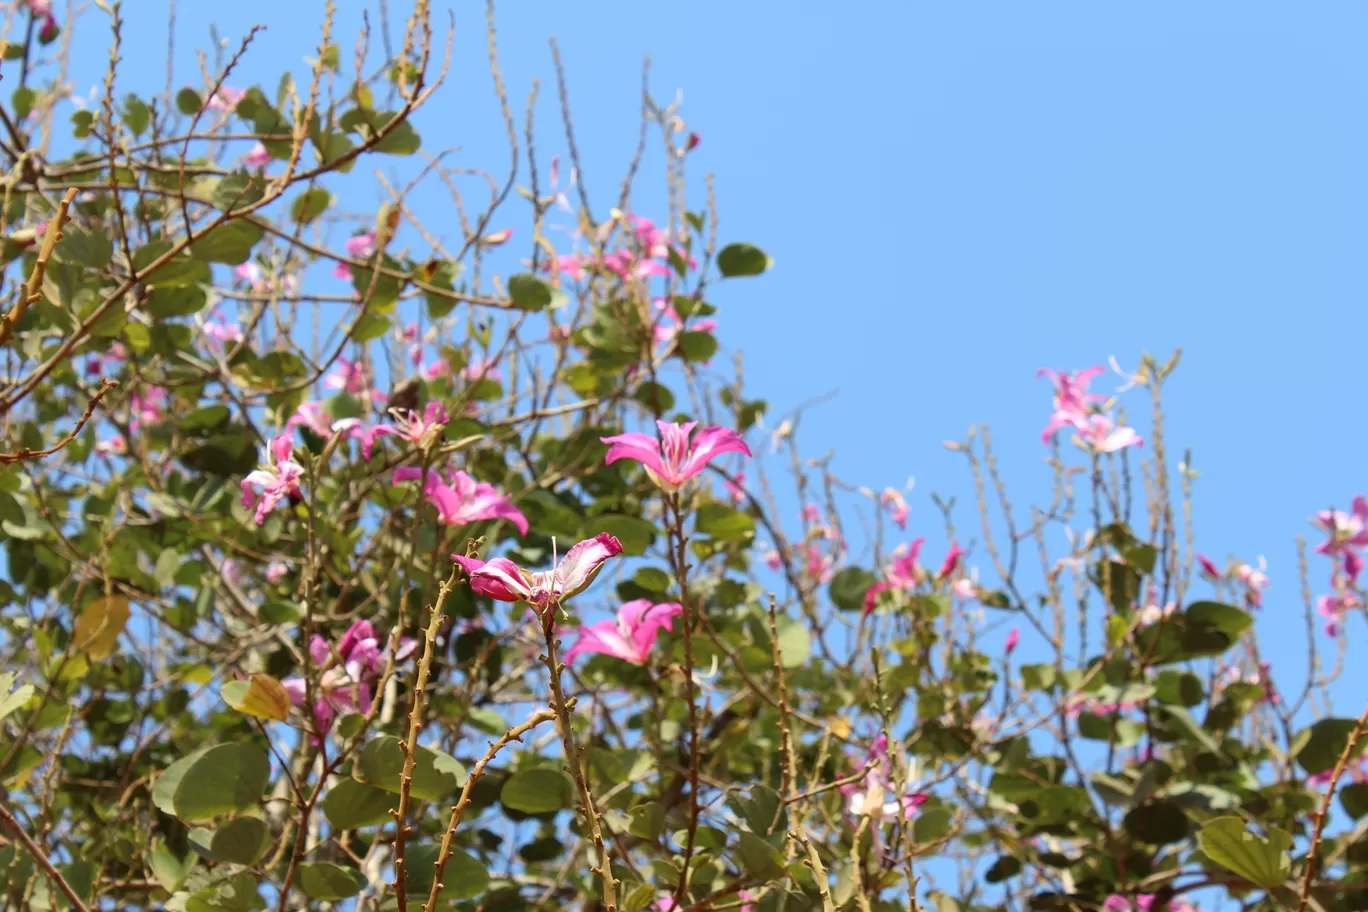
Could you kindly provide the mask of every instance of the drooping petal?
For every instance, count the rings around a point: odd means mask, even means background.
[[[364,460],[369,461],[376,440],[383,436],[396,435],[400,433],[396,428],[386,424],[378,424],[367,429],[362,437],[361,451]]]
[[[621,553],[623,549],[618,539],[607,533],[601,533],[593,538],[578,543],[570,549],[555,570],[555,588],[557,597],[563,600],[576,594],[588,586],[606,560]]]
[[[677,472],[681,481],[698,475],[711,460],[725,453],[739,453],[749,457],[753,454],[738,432],[721,427],[713,426],[701,430],[694,439],[692,447]]]
[[[633,602],[628,602],[619,613],[619,624],[628,634],[637,654],[646,659],[654,647],[661,628],[673,631],[672,619],[683,613],[684,609],[680,603],[668,603],[646,606],[645,610],[638,613],[634,609],[635,623],[629,623],[624,613]]]
[[[272,458],[272,464],[280,466],[289,461],[292,448],[292,443],[289,434],[280,434],[273,439],[270,443],[270,450]]]
[[[631,459],[639,462],[648,469],[663,477],[669,473],[662,459],[659,441],[645,434],[630,432],[619,435],[600,438],[601,442],[611,447],[605,456],[605,466],[622,459]]]
[[[314,635],[311,639],[310,644],[310,656],[315,666],[323,666],[328,662],[331,656],[331,648],[327,641],[322,637],[318,635]]]
[[[453,560],[465,569],[469,577],[472,590],[477,593],[497,600],[514,602],[526,599],[532,594],[517,565],[505,558],[494,558],[487,562],[457,554],[452,554]]]
[[[637,651],[631,641],[624,637],[614,621],[607,620],[581,628],[579,638],[564,654],[564,662],[570,663],[578,656],[585,653],[596,653],[612,656],[636,664],[643,664],[644,656]]]

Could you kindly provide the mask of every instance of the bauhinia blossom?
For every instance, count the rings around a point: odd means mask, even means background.
[[[246,90],[239,89],[221,85],[210,97],[207,103],[208,109],[230,112],[236,109],[237,105],[246,96]]]
[[[1104,902],[1102,907],[1105,912],[1151,912],[1156,901],[1156,897],[1151,894],[1138,894],[1132,898],[1119,894],[1111,894]]]
[[[562,602],[585,589],[601,569],[605,561],[622,553],[622,546],[619,540],[607,533],[579,542],[569,550],[552,571],[526,571],[507,558],[499,557],[486,561],[455,554],[451,557],[467,571],[473,592],[496,600],[514,602],[522,601],[543,609]]]
[[[1080,437],[1088,448],[1098,453],[1111,453],[1133,446],[1143,446],[1143,441],[1133,428],[1115,425],[1112,419],[1103,414],[1092,414],[1084,425],[1079,427]]]
[[[1319,553],[1332,556],[1344,554],[1355,550],[1368,548],[1368,500],[1361,493],[1353,499],[1351,512],[1347,514],[1336,510],[1328,510],[1318,511],[1312,522],[1329,536],[1327,540],[1316,546],[1315,550]]]
[[[615,620],[606,620],[581,628],[579,640],[564,653],[564,661],[568,663],[582,653],[597,653],[612,656],[637,665],[643,665],[648,661],[661,629],[673,630],[672,620],[684,611],[683,605],[676,603],[653,604],[649,599],[638,599],[622,604]]]
[[[505,519],[511,522],[525,536],[529,527],[527,519],[506,496],[500,494],[491,484],[478,482],[463,471],[452,471],[445,481],[436,469],[429,469],[425,477],[421,467],[405,466],[394,470],[392,481],[396,484],[423,479],[425,500],[437,510],[440,521],[446,525],[465,525],[482,520]]]
[[[1055,410],[1042,434],[1042,441],[1048,445],[1054,433],[1063,427],[1078,427],[1087,423],[1092,404],[1104,401],[1105,397],[1086,392],[1093,379],[1104,371],[1101,366],[1095,366],[1075,373],[1059,372],[1044,368],[1037,371],[1037,376],[1048,376],[1055,387],[1054,406]]]
[[[626,433],[600,439],[611,447],[605,457],[605,465],[623,459],[631,459],[640,462],[654,482],[666,492],[675,492],[688,480],[700,474],[711,460],[725,453],[740,453],[751,457],[751,452],[739,433],[717,426],[704,428],[690,441],[696,422],[680,424],[657,421],[660,440],[641,433]]]
[[[880,496],[880,500],[889,510],[894,524],[901,530],[906,530],[909,513],[909,508],[901,492],[890,487],[884,489]]]
[[[347,256],[353,259],[364,260],[374,256],[376,249],[376,236],[373,229],[348,238],[344,245]],[[339,262],[334,269],[334,276],[346,280],[351,280],[353,276],[351,265],[346,262]]]
[[[1237,577],[1246,587],[1245,601],[1252,607],[1261,607],[1263,594],[1269,583],[1269,578],[1266,573],[1266,562],[1264,558],[1260,557],[1257,569],[1246,563],[1241,563],[1237,568],[1236,573]]]
[[[888,741],[885,735],[881,734],[874,739],[866,763],[871,767],[861,782],[848,783],[839,787],[840,792],[847,798],[847,812],[856,817],[870,816],[873,820],[898,815],[910,820],[930,796],[925,793],[910,790],[899,796],[896,792],[896,785],[893,781],[894,771],[888,751]]]
[[[1013,627],[1009,632],[1004,643],[1004,655],[1009,656],[1013,653],[1019,644],[1020,636],[1020,632],[1017,627]]]
[[[271,162],[272,158],[271,154],[261,142],[257,142],[247,154],[244,159],[244,165],[249,168],[263,168]]]
[[[421,416],[415,411],[390,410],[395,419],[394,424],[378,424],[366,430],[362,438],[362,454],[364,459],[369,461],[375,441],[382,436],[396,436],[421,448],[425,448],[435,441],[448,421],[448,414],[440,402],[428,402]]]
[[[283,499],[301,494],[298,483],[303,474],[303,468],[291,460],[291,441],[289,433],[285,433],[273,438],[268,448],[268,465],[250,473],[241,481],[242,505],[250,509],[255,505],[255,521],[258,526],[263,524],[267,515],[275,509]],[[257,494],[255,487],[262,488],[261,495]]]
[[[323,637],[315,635],[310,642],[310,656],[315,667],[325,669],[315,690],[314,721],[320,733],[329,730],[336,716],[342,712],[369,712],[372,700],[371,684],[384,668],[386,661],[381,643],[369,621],[359,620],[350,626],[336,646],[336,661],[333,648]],[[295,705],[303,705],[306,699],[307,685],[303,677],[293,677],[280,682]],[[399,641],[396,660],[407,658],[417,648],[414,640],[404,638]]]

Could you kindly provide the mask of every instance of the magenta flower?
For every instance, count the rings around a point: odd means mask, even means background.
[[[657,344],[666,344],[673,340],[680,332],[686,329],[696,332],[715,333],[719,324],[714,320],[708,319],[698,320],[687,326],[675,307],[665,298],[658,298],[652,303],[657,314],[654,330],[654,338]]]
[[[950,548],[940,568],[937,573],[937,577],[943,580],[950,576],[957,568],[962,557],[966,552],[958,547],[957,542],[952,541]]]
[[[336,646],[336,660],[333,648],[323,637],[315,635],[310,642],[310,655],[314,665],[324,670],[316,692],[317,696],[313,714],[316,727],[322,732],[329,730],[337,714],[350,711],[365,713],[369,711],[372,700],[371,685],[387,664],[380,641],[369,621],[359,620],[351,625]],[[292,677],[281,682],[294,705],[304,705],[307,688],[303,677]],[[417,643],[409,638],[401,638],[395,661],[403,660],[414,653]]]
[[[619,540],[604,532],[595,537],[579,542],[569,550],[552,571],[526,571],[506,558],[500,557],[485,561],[456,554],[451,557],[467,571],[473,592],[498,600],[513,602],[523,601],[543,609],[562,602],[588,587],[607,559],[621,554],[622,546]]]
[[[629,433],[601,438],[601,442],[610,445],[604,464],[611,464],[620,459],[632,459],[641,463],[650,477],[663,491],[674,493],[686,481],[698,475],[713,458],[731,452],[752,455],[744,440],[734,431],[716,426],[705,428],[690,442],[696,421],[682,424],[657,421],[660,440],[638,433]]]
[[[210,97],[206,106],[211,109],[228,112],[234,111],[239,103],[246,94],[246,90],[237,89],[226,86],[220,86]]]
[[[362,441],[362,456],[369,462],[375,441],[381,436],[396,436],[417,446],[424,446],[435,439],[449,419],[444,407],[438,401],[428,402],[422,415],[410,410],[401,415],[400,410],[392,410],[391,414],[395,416],[395,425],[378,424],[370,428],[364,433]]]
[[[127,454],[128,450],[126,438],[121,434],[117,433],[107,439],[100,440],[96,443],[95,452],[100,455],[106,456]]]
[[[249,168],[256,168],[261,169],[268,165],[272,160],[271,154],[261,142],[257,142],[244,158],[244,165]]]
[[[471,383],[486,379],[498,382],[502,382],[502,375],[499,369],[497,359],[477,358],[466,366],[461,372],[462,378]]]
[[[1156,899],[1154,895],[1148,894],[1137,894],[1133,900],[1121,894],[1112,894],[1105,900],[1102,908],[1107,912],[1151,912]]]
[[[1202,574],[1212,581],[1221,579],[1224,575],[1211,560],[1201,553],[1197,553],[1195,556],[1201,568]]]
[[[275,509],[283,499],[301,494],[298,483],[303,474],[303,468],[291,460],[291,442],[289,434],[285,433],[273,438],[268,448],[268,465],[249,474],[241,481],[242,505],[250,509],[255,505],[255,521],[258,526],[262,525],[267,515]],[[254,486],[260,486],[262,490],[259,501]]]
[[[365,232],[348,238],[344,245],[347,256],[353,259],[364,260],[374,256],[376,248],[376,234],[372,229]],[[346,262],[339,262],[334,269],[334,276],[348,281],[352,280],[353,276],[351,265]]]
[[[1049,377],[1055,388],[1054,405],[1055,410],[1042,434],[1042,441],[1048,445],[1053,434],[1059,429],[1069,426],[1080,428],[1087,424],[1092,404],[1104,401],[1105,397],[1088,393],[1087,389],[1093,379],[1104,371],[1101,366],[1095,366],[1072,374],[1041,368],[1036,375]]]
[[[296,427],[303,427],[307,428],[318,436],[326,438],[331,433],[328,418],[321,403],[314,401],[306,401],[300,405],[286,423],[286,430],[289,431]]]
[[[885,735],[881,734],[874,739],[866,762],[872,761],[873,765],[862,782],[848,783],[839,787],[839,791],[847,798],[847,812],[856,817],[868,816],[877,821],[879,818],[900,815],[905,819],[911,819],[917,811],[929,798],[928,794],[912,790],[895,797],[894,771],[888,751],[888,742]]]
[[[121,342],[113,342],[104,354],[91,354],[87,359],[85,370],[87,377],[95,377],[103,375],[107,372],[112,373],[117,371],[119,367],[127,357],[127,351]]]
[[[1018,646],[1020,637],[1020,633],[1018,627],[1013,627],[1008,634],[1004,646],[1004,652],[1005,656],[1010,656]]]
[[[909,544],[900,544],[894,552],[894,558],[884,571],[884,578],[873,585],[866,593],[863,608],[864,615],[872,614],[877,605],[878,596],[883,592],[892,590],[909,591],[913,590],[921,579],[923,575],[918,563],[919,553],[925,542],[925,538],[919,538]]]
[[[1368,548],[1368,500],[1361,493],[1352,500],[1352,512],[1348,514],[1335,510],[1319,511],[1313,520],[1314,524],[1327,533],[1329,537],[1326,541],[1316,546],[1315,550],[1319,553],[1327,555],[1338,555],[1354,549]]]
[[[1353,593],[1342,589],[1334,594],[1321,596],[1317,601],[1317,612],[1328,620],[1325,629],[1328,636],[1337,636],[1347,612],[1362,606],[1362,601]]]
[[[802,546],[806,553],[806,570],[809,577],[821,583],[830,582],[834,575],[833,569],[834,563],[833,557],[817,542],[810,542]]]
[[[909,516],[909,508],[901,493],[897,489],[885,488],[880,497],[881,502],[889,509],[894,523],[901,530],[906,530],[907,523]]]
[[[453,471],[445,482],[438,471],[428,469],[424,483],[424,498],[437,510],[440,522],[446,525],[465,525],[482,520],[505,519],[513,523],[522,535],[526,535],[529,527],[526,517],[503,495],[488,483],[479,483],[463,471]],[[394,484],[423,479],[423,470],[415,466],[403,466],[394,471],[392,480]]]
[[[1143,446],[1143,441],[1133,428],[1122,426],[1117,428],[1110,417],[1100,414],[1092,414],[1084,425],[1078,427],[1082,440],[1089,448],[1098,453],[1109,453],[1133,446]]]
[[[149,386],[134,392],[130,398],[131,412],[130,429],[136,432],[145,426],[157,423],[162,419],[169,399],[167,391],[162,387]]]
[[[578,641],[565,652],[564,660],[567,664],[582,653],[597,653],[612,656],[637,665],[645,665],[655,645],[660,629],[673,630],[672,619],[683,612],[683,605],[676,603],[654,604],[646,599],[637,599],[621,605],[616,620],[605,620],[581,629]]]

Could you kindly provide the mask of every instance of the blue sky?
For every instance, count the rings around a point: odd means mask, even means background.
[[[1008,485],[1020,505],[1049,497],[1040,432],[1049,413],[1049,390],[1037,367],[1074,368],[1185,349],[1167,398],[1169,452],[1194,451],[1198,548],[1216,558],[1267,556],[1272,583],[1260,623],[1267,655],[1298,685],[1305,658],[1294,544],[1314,509],[1346,504],[1364,485],[1360,342],[1368,327],[1368,59],[1362,54],[1367,12],[1361,5],[1240,2],[1105,4],[734,2],[574,4],[525,1],[503,7],[498,28],[503,71],[518,118],[534,77],[543,79],[537,113],[544,155],[563,152],[547,38],[557,36],[565,57],[585,179],[600,213],[611,204],[636,139],[641,55],[652,54],[652,86],[661,101],[683,90],[685,117],[703,140],[690,159],[691,174],[716,173],[724,240],[754,241],[775,258],[767,276],[713,285],[724,346],[744,352],[751,393],[769,398],[776,415],[818,395],[840,393],[806,415],[802,434],[811,456],[836,448],[839,474],[877,489],[916,476],[912,532],[932,534],[931,557],[944,553],[930,491],[961,495],[960,526],[975,528],[964,462],[941,445],[975,423],[991,424]],[[179,3],[175,84],[199,83],[192,48],[206,45],[209,17],[234,44],[253,22],[268,24],[235,82],[273,88],[281,66],[313,53],[320,3],[240,0],[231,4]],[[428,148],[462,147],[455,160],[499,170],[507,157],[484,56],[482,3],[455,3],[456,57],[447,86],[417,122]],[[124,56],[123,89],[161,88],[165,78],[164,2],[137,0]],[[103,75],[102,42],[90,18],[74,80],[82,94]],[[381,199],[367,180],[353,180],[344,208],[367,214]],[[363,4],[347,2],[338,28],[347,61]],[[635,208],[661,214],[662,193],[644,183]],[[1313,560],[1312,582],[1322,590],[1328,568]],[[1125,400],[1134,416],[1148,411],[1135,391]],[[1361,618],[1348,626],[1355,640],[1366,634]]]

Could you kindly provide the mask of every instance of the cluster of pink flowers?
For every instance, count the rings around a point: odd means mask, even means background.
[[[656,604],[647,599],[638,599],[624,603],[619,609],[616,620],[606,620],[581,628],[579,639],[565,652],[564,661],[569,664],[576,656],[586,653],[596,653],[615,657],[637,665],[643,665],[648,661],[661,629],[673,631],[673,619],[684,612],[684,607],[678,603]]]
[[[1269,583],[1266,560],[1261,556],[1257,567],[1242,562],[1235,566],[1233,573],[1224,572],[1218,568],[1214,562],[1200,552],[1195,557],[1199,565],[1201,574],[1210,581],[1217,582],[1233,577],[1244,589],[1244,603],[1253,609],[1262,607],[1263,594]]]
[[[337,715],[346,712],[368,712],[372,702],[371,684],[380,675],[386,663],[382,642],[369,621],[359,620],[351,625],[335,647],[322,637],[315,635],[310,642],[310,656],[314,665],[323,670],[313,709],[313,720],[318,733],[329,731]],[[306,700],[307,684],[301,676],[281,681],[293,704],[302,706]],[[395,661],[403,660],[414,653],[417,643],[409,638],[401,638]]]
[[[169,400],[169,395],[165,389],[157,386],[145,386],[133,392],[130,398],[131,415],[129,425],[131,430],[136,432],[146,427],[157,423],[162,420]]]
[[[394,470],[392,482],[398,484],[413,481],[422,481],[425,500],[436,509],[440,522],[446,525],[464,525],[483,520],[505,519],[512,523],[522,535],[527,535],[529,524],[523,513],[515,507],[509,499],[487,483],[480,483],[463,471],[449,471],[445,480],[436,469],[429,469],[426,474],[417,466],[404,466]]]
[[[1143,700],[1112,702],[1101,701],[1093,697],[1078,697],[1070,701],[1066,707],[1066,713],[1071,717],[1075,718],[1083,713],[1101,716],[1116,714],[1141,708],[1144,704]]]
[[[1072,374],[1042,368],[1037,375],[1049,377],[1054,386],[1054,410],[1042,436],[1044,443],[1049,444],[1055,432],[1066,427],[1076,431],[1084,446],[1096,453],[1110,453],[1132,446],[1142,446],[1143,441],[1132,428],[1116,426],[1114,420],[1098,407],[1106,398],[1086,391],[1092,380],[1104,370],[1101,366],[1095,366]]]
[[[365,232],[348,238],[344,245],[347,256],[352,259],[363,260],[373,257],[376,251],[376,235],[373,228]],[[353,272],[350,264],[346,262],[338,262],[334,270],[335,277],[349,281],[353,280]]]
[[[910,593],[923,581],[944,583],[956,573],[966,552],[953,540],[941,565],[934,575],[929,575],[919,564],[919,555],[926,538],[918,538],[909,543],[900,544],[893,552],[893,558],[884,569],[882,578],[867,590],[862,611],[867,616],[875,611],[881,593],[890,591]],[[978,598],[978,585],[973,580],[960,578],[951,583],[951,591],[963,598],[969,599]]]
[[[1352,500],[1351,512],[1347,514],[1337,510],[1322,510],[1315,515],[1313,523],[1328,535],[1327,540],[1316,546],[1315,551],[1337,561],[1331,573],[1331,593],[1321,596],[1318,601],[1318,612],[1327,619],[1326,630],[1329,635],[1336,636],[1342,627],[1344,617],[1349,611],[1362,608],[1364,603],[1358,590],[1358,578],[1364,567],[1364,550],[1368,548],[1368,501],[1361,493]]]
[[[297,276],[291,273],[282,276],[275,280],[267,279],[258,263],[249,260],[235,267],[232,274],[235,282],[257,294],[265,294],[273,289],[283,295],[293,295],[299,292],[299,281]]]
[[[581,281],[590,269],[601,269],[624,280],[644,280],[659,276],[667,276],[670,272],[669,259],[672,247],[676,255],[685,259],[691,268],[696,267],[696,260],[681,246],[672,242],[668,232],[658,228],[652,220],[641,216],[628,214],[626,220],[629,230],[629,237],[623,247],[604,254],[601,258],[576,254],[556,256],[553,268],[575,281]]]
[[[371,374],[364,363],[360,361],[354,362],[340,355],[336,360],[334,368],[324,377],[323,384],[325,388],[344,392],[363,399],[367,398],[376,403],[383,403],[387,401],[386,395],[372,387]]]
[[[893,523],[901,530],[906,531],[910,511],[901,491],[888,487],[880,495],[880,500],[889,510]]]
[[[687,330],[692,332],[715,333],[718,327],[717,321],[710,319],[700,319],[686,324],[686,318],[682,317],[672,302],[662,297],[653,300],[653,308],[655,312],[653,336],[657,345],[666,346],[676,338],[678,334]]]

